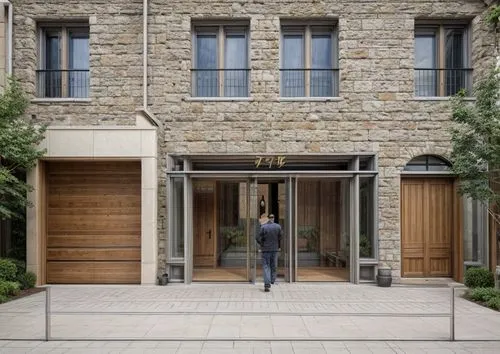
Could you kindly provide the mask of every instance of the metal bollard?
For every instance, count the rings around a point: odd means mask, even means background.
[[[455,341],[455,289],[452,285],[451,289],[450,308],[450,341]]]
[[[46,291],[45,311],[45,341],[49,341],[51,338],[50,327],[51,323],[50,314],[50,306],[51,296],[50,292],[51,288],[47,287],[45,293]]]

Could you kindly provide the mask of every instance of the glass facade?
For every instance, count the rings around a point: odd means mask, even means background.
[[[189,163],[183,162],[184,169],[173,168],[169,171],[170,189],[169,207],[170,245],[172,251],[166,262],[178,270],[179,263],[184,264],[184,281],[188,283],[195,281],[262,281],[261,256],[255,241],[260,225],[271,212],[284,231],[278,259],[278,277],[287,282],[304,281],[346,281],[359,282],[360,276],[364,280],[375,274],[376,258],[373,245],[377,243],[378,237],[374,224],[376,217],[373,200],[377,190],[373,171],[355,169],[355,174],[363,174],[356,190],[354,177],[342,176],[342,169],[356,168],[360,163],[354,164],[348,159],[360,159],[356,157],[339,158],[335,161],[307,160],[306,164],[288,157],[265,157],[263,165],[253,162],[254,171],[251,175],[237,170],[249,163],[243,157],[235,161],[221,157],[217,161],[206,158],[191,158]],[[359,258],[373,258],[373,263],[362,265],[363,275],[360,271]],[[353,256],[351,245],[355,242],[359,243],[360,254]],[[296,171],[302,169],[312,176],[298,176]],[[359,220],[360,226],[353,228],[352,220]],[[313,166],[322,174],[314,177]],[[181,158],[170,166],[180,166]],[[369,160],[369,165],[377,167],[375,162]],[[360,214],[358,219],[353,217],[356,213]],[[230,170],[230,165],[234,165],[236,169]],[[355,273],[352,267],[359,267]]]

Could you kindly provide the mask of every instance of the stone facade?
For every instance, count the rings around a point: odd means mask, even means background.
[[[166,153],[334,153],[373,152],[378,154],[379,172],[379,237],[380,260],[393,267],[395,277],[400,275],[400,171],[412,157],[422,154],[436,154],[446,157],[450,149],[449,133],[450,119],[449,101],[445,99],[421,100],[414,98],[414,19],[426,18],[433,19],[472,19],[472,65],[476,80],[494,61],[494,37],[490,28],[481,21],[487,8],[483,1],[477,0],[349,1],[317,0],[241,1],[150,0],[148,23],[148,94],[149,109],[163,125],[159,145],[159,211],[158,224],[160,269],[164,270],[166,239],[166,193],[164,167]],[[44,19],[90,18],[91,93],[89,102],[67,103],[34,103],[28,112],[39,120],[61,125],[134,124],[134,110],[142,104],[142,0],[123,1],[18,0],[15,5],[15,28],[14,71],[30,94],[34,95],[37,60],[36,23]],[[338,20],[339,45],[340,97],[323,101],[304,100],[280,101],[279,65],[280,18],[315,19],[329,18]],[[239,101],[199,101],[191,99],[192,37],[192,19],[244,19],[250,22],[251,100]]]

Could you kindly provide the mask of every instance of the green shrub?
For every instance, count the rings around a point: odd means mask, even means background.
[[[494,288],[494,276],[492,272],[485,268],[480,268],[474,267],[468,269],[465,273],[464,279],[465,279],[464,283],[467,287],[472,288]]]
[[[500,297],[500,292],[493,288],[475,288],[469,291],[469,298],[472,300],[477,301],[486,302],[495,297]]]
[[[0,280],[10,281],[14,281],[16,280],[16,276],[17,268],[15,264],[15,263],[8,259],[0,259]]]
[[[500,294],[499,296],[493,297],[488,300],[486,304],[487,304],[488,307],[498,311],[500,311]]]
[[[17,282],[5,281],[0,281],[0,296],[14,296],[19,295],[20,291],[20,287],[18,283]]]
[[[26,265],[24,261],[12,258],[5,258],[10,261],[16,265],[16,276],[18,277],[22,275],[26,272]]]
[[[27,272],[23,274],[18,278],[18,282],[23,290],[26,289],[35,287],[37,278],[35,274],[32,272]]]
[[[3,295],[0,294],[0,304],[6,302],[9,298],[7,296]]]

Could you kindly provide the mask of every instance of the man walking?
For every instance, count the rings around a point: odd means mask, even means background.
[[[256,238],[257,243],[261,246],[264,281],[264,291],[269,293],[271,285],[275,282],[276,278],[277,258],[281,243],[282,235],[282,230],[280,225],[274,222],[274,215],[269,213],[268,218],[269,218],[268,222],[262,225],[259,233]]]

